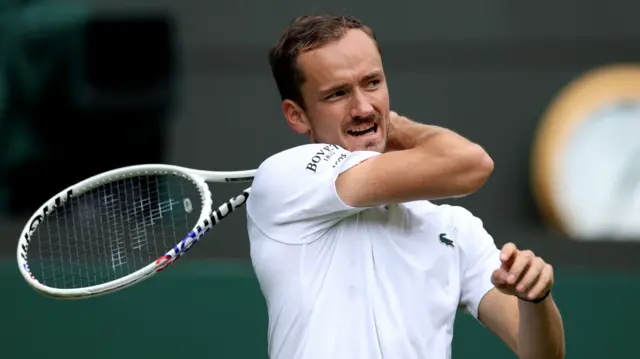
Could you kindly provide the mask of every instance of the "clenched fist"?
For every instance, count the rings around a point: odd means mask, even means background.
[[[553,285],[554,279],[554,275],[552,266],[529,250],[520,250],[512,243],[508,243],[503,246],[500,255],[500,259],[502,263],[501,267],[493,272],[492,277],[492,282],[497,289],[506,294],[513,295],[525,300],[533,301],[546,295]]]

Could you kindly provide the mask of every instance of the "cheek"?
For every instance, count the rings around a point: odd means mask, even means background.
[[[381,89],[373,94],[372,98],[372,102],[373,106],[376,110],[382,114],[384,114],[389,111],[390,106],[389,103],[389,97],[386,88],[382,89]]]
[[[340,133],[345,118],[348,118],[349,113],[343,104],[338,102],[327,104],[315,110],[312,115],[313,130],[317,133],[327,136],[335,136],[335,134]]]

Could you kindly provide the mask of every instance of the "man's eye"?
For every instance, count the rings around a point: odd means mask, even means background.
[[[328,99],[333,99],[342,97],[346,95],[346,91],[340,90],[342,91],[337,91],[331,94],[326,98]]]
[[[368,87],[371,88],[375,88],[380,84],[380,80],[375,79],[377,80],[372,80],[368,83]]]

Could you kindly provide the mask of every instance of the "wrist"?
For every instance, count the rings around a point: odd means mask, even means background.
[[[437,127],[428,125],[413,121],[403,116],[397,116],[390,121],[390,127],[387,145],[388,146],[387,151],[398,150],[403,150],[410,149],[415,147],[425,139],[425,138],[443,129]]]
[[[387,151],[404,150],[410,148],[415,145],[415,129],[412,128],[414,124],[406,118],[401,116],[391,118],[389,126],[390,126],[387,141]]]
[[[522,301],[536,304],[541,302],[547,299],[551,293],[551,289],[548,289],[547,291],[537,298],[532,299],[524,298],[520,296],[516,295],[517,298]]]

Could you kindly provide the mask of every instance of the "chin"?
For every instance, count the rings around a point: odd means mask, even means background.
[[[368,146],[366,146],[366,150],[378,152],[383,153],[386,147],[384,143],[383,143],[375,142],[377,143],[373,143]]]
[[[380,152],[380,153],[384,152],[385,144],[380,141],[369,141],[371,142],[361,143],[352,143],[348,146],[344,147],[347,149],[352,152],[355,151],[371,151]]]

